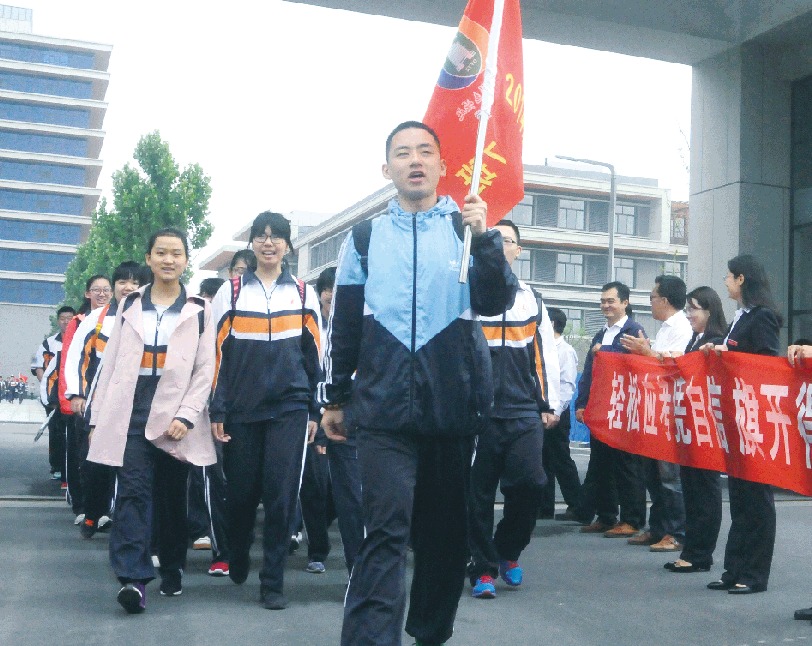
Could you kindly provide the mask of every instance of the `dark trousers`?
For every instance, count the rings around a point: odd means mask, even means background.
[[[358,463],[355,435],[351,435],[345,442],[329,442],[327,450],[333,501],[343,545],[345,561],[348,572],[352,572],[355,559],[364,538],[364,529],[361,478]]]
[[[111,531],[109,542],[110,561],[114,572],[122,584],[139,581],[145,583],[156,577],[151,559],[153,512],[154,506],[158,522],[157,552],[161,565],[159,571],[162,576],[176,576],[185,567],[187,542],[186,517],[186,487],[189,465],[179,461],[157,448],[142,435],[128,435],[122,466],[117,469],[117,481],[116,516]]]
[[[287,559],[292,526],[300,487],[307,434],[308,411],[297,410],[281,414],[275,419],[249,423],[227,423],[224,431],[232,437],[224,447],[224,471],[226,479],[226,503],[228,522],[228,542],[232,559],[248,560],[248,555],[253,539],[258,503],[262,500],[264,511],[263,544],[263,564],[259,573],[262,594],[283,592],[284,570]]]
[[[673,536],[679,543],[684,543],[686,530],[685,525],[685,512],[683,494],[678,465],[643,457],[641,461],[644,470],[646,483],[652,502],[649,512],[649,522],[650,532],[653,538],[660,540],[666,535]]]
[[[226,533],[226,489],[223,468],[222,444],[216,443],[217,463],[209,466],[199,467],[194,465],[190,469],[188,483],[188,536],[193,539],[203,536],[211,538],[212,562],[228,562],[230,558]]]
[[[581,490],[581,499],[576,514],[579,520],[588,523],[597,515],[598,521],[608,525],[614,525],[617,520],[618,509],[617,494],[613,472],[613,449],[593,436],[590,439],[590,456],[587,470]]]
[[[330,483],[328,458],[326,454],[319,453],[315,444],[307,445],[304,467],[299,495],[303,523],[307,534],[309,561],[325,561],[331,549],[328,533],[328,528],[335,516]]]
[[[710,567],[713,563],[713,553],[716,547],[722,519],[722,500],[720,476],[718,472],[697,468],[680,466],[685,512],[686,528],[684,548],[679,558],[701,567]]]
[[[471,563],[468,570],[472,585],[481,575],[488,574],[496,578],[500,561],[516,561],[529,542],[535,526],[542,488],[548,480],[542,465],[542,450],[545,432],[538,416],[532,418],[510,419],[491,419],[485,431],[479,435],[471,476],[471,486],[469,524]],[[500,481],[504,499],[504,510],[495,532],[493,528],[495,495]]]
[[[82,453],[87,454],[87,436],[83,420],[75,415],[65,415],[65,461],[66,465],[64,473],[67,485],[67,500],[71,507],[74,514],[84,513],[84,495],[81,482],[80,467],[82,459]]]
[[[643,457],[615,449],[611,449],[613,457],[613,472],[620,511],[620,522],[628,524],[639,529],[645,527],[646,517],[646,490],[643,469]]]
[[[104,515],[111,513],[115,484],[115,469],[112,467],[87,461],[85,452],[85,458],[80,467],[80,477],[82,485],[82,492],[84,501],[83,506],[86,518],[96,522]]]
[[[580,501],[581,485],[577,467],[570,454],[570,412],[567,408],[562,414],[559,422],[555,427],[544,430],[544,438],[542,454],[542,464],[548,480],[547,484],[542,488],[540,510],[543,515],[550,516],[554,514],[555,506],[555,482],[557,478],[565,502],[569,508],[577,508]]]
[[[61,412],[57,409],[48,421],[48,452],[50,469],[52,473],[58,472],[62,474],[62,481],[65,482],[66,475],[65,470],[65,439],[66,435],[65,424],[65,419]],[[48,406],[45,412],[50,413],[52,409]]]
[[[411,538],[414,555],[414,570],[406,632],[420,641],[439,644],[450,638],[464,581],[468,555],[467,526],[467,501],[473,440],[469,437],[437,437],[359,429],[357,433],[358,461],[361,475],[364,522],[367,534],[356,557],[346,597],[341,642],[342,646],[397,646],[401,644],[402,626],[406,603],[405,581],[407,547]]]
[[[731,520],[731,524],[725,551],[723,580],[727,582],[739,583],[766,589],[769,578],[776,534],[776,514],[772,486],[743,480],[730,476],[728,480]]]

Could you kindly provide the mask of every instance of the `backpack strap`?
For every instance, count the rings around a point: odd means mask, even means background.
[[[360,262],[362,270],[365,276],[368,276],[368,254],[370,242],[372,225],[371,220],[363,220],[352,227],[353,242],[356,250],[360,257]]]
[[[202,336],[204,329],[204,320],[205,310],[201,309],[198,313],[199,335],[200,336]]]
[[[236,305],[241,289],[241,276],[239,275],[230,278],[231,290],[231,306],[229,318],[231,327],[233,328],[234,318],[235,317]]]

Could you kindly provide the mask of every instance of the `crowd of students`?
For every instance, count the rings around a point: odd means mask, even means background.
[[[268,610],[287,607],[283,575],[303,525],[308,537],[308,572],[322,574],[330,548],[326,526],[337,517],[349,576],[341,644],[399,644],[406,603],[404,575],[407,546],[414,548],[415,572],[406,629],[421,644],[441,644],[450,637],[466,573],[474,598],[493,599],[499,577],[512,588],[522,584],[521,552],[528,546],[538,517],[553,517],[556,477],[568,508],[555,519],[581,522],[582,530],[681,555],[665,569],[684,573],[709,571],[721,523],[720,474],[645,460],[594,440],[583,486],[568,450],[570,401],[575,395],[577,356],[562,337],[567,317],[515,277],[510,267],[522,251],[519,228],[508,219],[485,228],[486,203],[470,195],[461,209],[435,191],[443,167],[437,134],[420,122],[405,122],[387,138],[384,176],[394,182],[399,195],[378,219],[355,226],[341,250],[338,268],[323,272],[314,289],[292,274],[285,256],[293,252],[289,222],[278,213],[262,212],[251,224],[249,248],[233,256],[229,280],[205,279],[194,296],[180,280],[190,261],[186,234],[171,227],[154,232],[145,246],[145,267],[132,260],[87,281],[83,306],[58,310],[59,331],[44,341],[32,368],[41,380],[41,399],[49,413],[51,472],[62,481],[84,539],[109,529],[110,564],[120,584],[116,599],[129,614],[146,610],[146,585],[157,576],[162,596],[181,595],[188,542],[213,551],[209,573],[242,584],[249,577],[258,506],[262,502],[260,601]],[[780,319],[761,266],[750,255],[732,258],[724,286],[740,309],[727,327],[718,294],[708,286],[687,291],[680,278],[659,276],[651,292],[652,311],[663,324],[653,343],[628,313],[629,289],[619,281],[604,286],[600,300],[607,325],[593,338],[574,408],[579,421],[588,402],[595,352],[614,351],[665,357],[692,351],[777,354]],[[707,587],[740,595],[766,590],[775,536],[775,509],[770,486],[729,478],[732,520],[722,576]],[[470,285],[460,285],[453,271],[467,226],[473,234]],[[504,514],[494,531],[494,499],[500,484],[505,498]],[[793,346],[790,362],[812,356],[812,346]],[[646,531],[646,487],[653,502]]]

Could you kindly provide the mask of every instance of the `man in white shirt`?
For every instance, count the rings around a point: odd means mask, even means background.
[[[656,552],[677,551],[681,550],[685,534],[685,513],[678,465],[646,458],[644,466],[647,486],[652,499],[652,504],[649,514],[649,529],[629,539],[629,543],[639,545],[650,545],[650,550]],[[653,318],[663,323],[650,347],[647,339],[626,335],[620,340],[623,347],[632,353],[656,357],[660,359],[684,352],[692,337],[692,328],[683,311],[686,301],[686,286],[683,280],[676,276],[662,275],[655,278],[655,285],[650,294],[650,299]]]
[[[542,492],[542,502],[539,512],[539,517],[560,520],[576,520],[575,510],[579,502],[581,485],[577,468],[570,454],[570,403],[576,387],[578,364],[577,353],[562,335],[567,322],[566,314],[558,308],[551,307],[547,309],[554,330],[555,346],[558,354],[560,375],[560,403],[554,411],[554,416],[545,429],[542,462],[549,480]],[[555,498],[555,482],[557,478],[567,509],[564,513],[554,514]]]

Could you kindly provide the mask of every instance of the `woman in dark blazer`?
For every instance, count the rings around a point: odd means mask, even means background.
[[[665,569],[677,573],[706,572],[710,570],[721,524],[722,514],[720,472],[681,465],[680,470],[686,522],[685,542],[679,559],[665,564]],[[721,344],[725,336],[727,327],[721,300],[716,291],[705,285],[688,292],[686,299],[686,314],[694,333],[686,348],[685,353],[696,351],[704,344]]]
[[[768,485],[744,480],[729,475],[728,481],[731,521],[724,561],[725,570],[720,579],[709,583],[707,587],[714,590],[724,590],[731,594],[747,594],[765,591],[768,583],[776,533],[776,515],[772,487]],[[728,262],[729,271],[725,281],[729,296],[738,302],[739,307],[722,344],[714,346],[709,343],[701,347],[704,352],[711,350],[743,352],[771,356],[778,356],[781,317],[772,298],[764,268],[751,255],[739,255]]]

